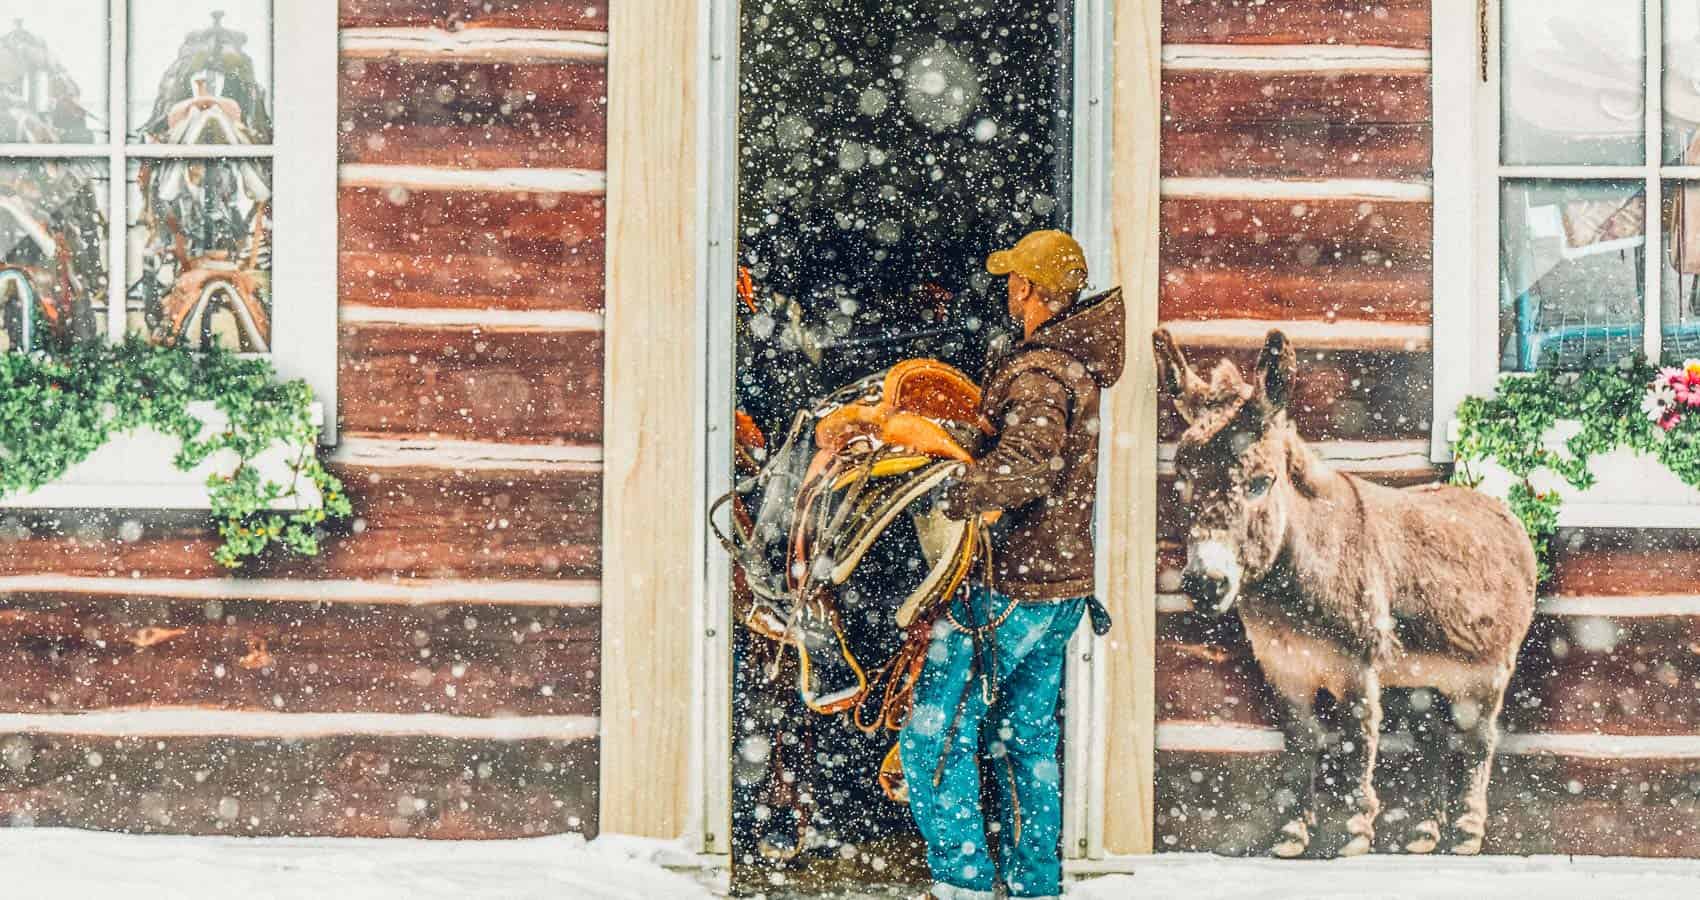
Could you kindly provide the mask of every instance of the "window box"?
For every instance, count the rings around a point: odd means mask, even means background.
[[[1564,499],[1558,513],[1559,525],[1570,527],[1667,528],[1700,528],[1700,490],[1686,484],[1656,459],[1625,447],[1591,457],[1589,467],[1596,480],[1592,487],[1580,491],[1550,470],[1539,470],[1530,478],[1536,492],[1557,492]],[[1492,461],[1471,462],[1469,471],[1482,479],[1479,488],[1503,499],[1517,478]],[[1558,422],[1546,435],[1545,446],[1550,450],[1568,456],[1564,443],[1580,430],[1580,423],[1570,420]]]
[[[118,435],[67,471],[63,477],[28,494],[17,494],[0,499],[0,508],[210,509],[212,501],[206,486],[210,476],[230,474],[236,463],[235,452],[224,449],[190,471],[179,469],[172,460],[182,447],[178,439],[146,427]],[[295,475],[291,464],[315,448],[276,444],[253,462],[264,480],[294,487],[294,496],[282,499],[274,508],[282,510],[298,510],[322,507],[322,498],[311,479]],[[223,427],[228,419],[213,403],[191,403],[188,410],[205,423],[203,434]],[[323,407],[314,403],[315,421],[322,420]]]

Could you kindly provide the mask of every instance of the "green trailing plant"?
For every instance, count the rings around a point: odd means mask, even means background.
[[[188,472],[220,451],[232,451],[239,462],[232,473],[208,477],[211,512],[224,543],[213,554],[218,563],[233,568],[277,545],[296,555],[317,556],[325,523],[351,517],[352,506],[339,480],[326,471],[316,454],[319,429],[312,417],[313,394],[303,381],[281,381],[268,361],[218,351],[202,353],[158,347],[134,337],[121,344],[75,343],[56,353],[0,353],[0,496],[32,491],[57,479],[119,433],[148,427],[182,442],[173,464]],[[251,463],[264,451],[276,443],[298,449],[287,485],[262,476]],[[319,506],[299,510],[275,508],[297,499],[302,481],[313,483],[323,500]],[[191,403],[212,403],[228,418],[223,428],[211,428],[189,410]]]
[[[1594,456],[1625,447],[1655,458],[1687,484],[1700,487],[1700,414],[1684,415],[1680,397],[1673,408],[1668,392],[1663,406],[1652,405],[1655,384],[1678,378],[1683,370],[1660,370],[1641,358],[1628,358],[1611,367],[1572,372],[1546,372],[1502,377],[1492,397],[1468,397],[1459,407],[1453,483],[1478,485],[1480,477],[1470,464],[1491,460],[1516,478],[1506,499],[1534,542],[1542,581],[1550,577],[1550,550],[1563,497],[1556,491],[1537,491],[1531,477],[1546,468],[1580,491],[1596,483],[1588,464]],[[1544,438],[1561,421],[1577,422],[1580,431],[1563,442],[1563,453],[1549,448]]]

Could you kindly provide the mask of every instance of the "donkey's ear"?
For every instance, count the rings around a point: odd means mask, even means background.
[[[1270,410],[1283,410],[1290,401],[1297,368],[1296,353],[1292,344],[1280,330],[1271,330],[1259,355],[1254,376],[1256,387],[1264,403]]]
[[[1192,398],[1205,387],[1204,383],[1193,371],[1170,333],[1166,329],[1160,328],[1153,333],[1154,358],[1157,370],[1157,387],[1160,395],[1171,397],[1178,413],[1187,421],[1192,421]]]

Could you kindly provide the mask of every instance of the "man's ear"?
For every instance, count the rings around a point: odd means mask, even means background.
[[[1170,333],[1166,329],[1160,328],[1153,333],[1154,358],[1157,369],[1157,388],[1160,395],[1171,397],[1178,414],[1188,423],[1194,419],[1194,407],[1196,399],[1204,390],[1205,384],[1193,371]]]
[[[1264,406],[1271,411],[1280,411],[1286,408],[1291,399],[1297,368],[1296,353],[1292,344],[1280,330],[1271,330],[1259,355],[1254,375],[1254,383]]]

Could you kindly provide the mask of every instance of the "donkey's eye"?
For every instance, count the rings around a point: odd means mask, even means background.
[[[1260,497],[1267,493],[1272,484],[1272,478],[1268,476],[1259,476],[1254,478],[1248,483],[1247,490],[1248,496],[1255,498]]]

